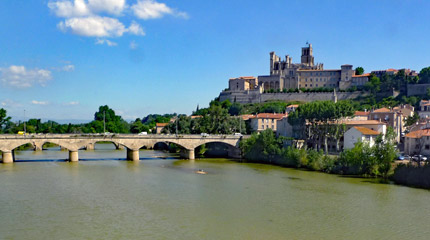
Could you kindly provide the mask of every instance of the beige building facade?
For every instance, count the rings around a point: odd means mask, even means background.
[[[405,135],[405,146],[404,153],[408,155],[414,155],[419,154],[427,156],[430,156],[430,129],[426,128],[428,129],[423,129],[411,132]]]
[[[268,113],[261,113],[249,118],[250,122],[250,125],[253,131],[257,131],[257,132],[266,130],[267,129],[272,129],[273,131],[277,131],[277,122],[283,118],[288,116],[286,114]]]
[[[302,48],[301,63],[292,63],[292,57],[286,55],[284,60],[283,60],[273,52],[270,53],[270,75],[258,77],[259,84],[266,90],[272,89],[276,90],[291,89],[295,89],[332,88],[344,90],[353,86],[363,86],[368,80],[369,74],[360,75],[356,76],[352,65],[342,65],[340,69],[325,70],[322,63],[315,64],[314,60],[312,44],[308,44],[308,46]]]

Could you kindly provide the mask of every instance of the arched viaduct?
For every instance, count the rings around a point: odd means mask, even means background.
[[[139,149],[143,147],[149,148],[153,148],[156,143],[163,142],[176,144],[183,148],[181,155],[187,159],[195,159],[194,149],[197,147],[207,143],[223,143],[229,145],[236,151],[236,156],[239,149],[239,143],[245,136],[223,135],[211,135],[207,136],[195,135],[146,135],[124,134],[111,134],[107,135],[101,134],[33,134],[24,136],[22,135],[11,135],[5,134],[0,136],[0,150],[2,153],[2,159],[3,163],[14,162],[14,156],[13,151],[18,147],[27,144],[31,144],[35,150],[42,150],[43,144],[48,143],[56,144],[69,151],[69,161],[79,161],[78,149],[93,149],[96,142],[112,142],[118,148],[125,147],[127,150],[127,160],[139,161]]]

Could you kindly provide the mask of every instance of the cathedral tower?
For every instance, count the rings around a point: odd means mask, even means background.
[[[302,49],[301,62],[303,64],[305,64],[309,66],[314,66],[314,58],[313,53],[312,44],[307,43],[308,45],[307,47],[303,47]]]

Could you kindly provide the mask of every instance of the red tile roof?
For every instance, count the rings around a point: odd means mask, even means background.
[[[168,125],[170,123],[156,123],[156,127],[164,127]]]
[[[354,114],[354,116],[368,116],[370,112],[360,111],[356,111]]]
[[[370,73],[364,73],[366,74],[358,75],[354,75],[351,77],[369,77],[370,75]]]
[[[241,115],[239,116],[243,118],[242,119],[246,121],[247,120],[253,118],[255,118],[255,115],[249,114],[243,114],[245,115]]]
[[[360,132],[365,135],[379,135],[380,133],[376,131],[372,130],[368,128],[356,126],[354,128]]]
[[[280,119],[284,117],[285,116],[287,116],[287,114],[269,113],[260,113],[258,114],[257,114],[256,118],[265,118],[276,119]]]
[[[230,78],[230,80],[239,79],[256,79],[256,77],[250,76],[243,76],[235,78]]]
[[[377,109],[372,112],[379,113],[387,113],[392,112],[390,109],[386,108],[379,108],[381,109]]]
[[[424,136],[430,136],[430,129],[421,129],[423,130],[419,130],[411,132],[405,135],[405,137],[410,138],[420,138]]]
[[[340,122],[343,123],[347,125],[386,125],[386,123],[375,120],[351,120],[349,121],[348,120]]]

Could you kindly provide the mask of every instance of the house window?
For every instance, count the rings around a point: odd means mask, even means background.
[[[430,149],[430,145],[425,145],[425,149],[428,150]]]
[[[316,87],[318,87],[318,84],[316,84]]]

